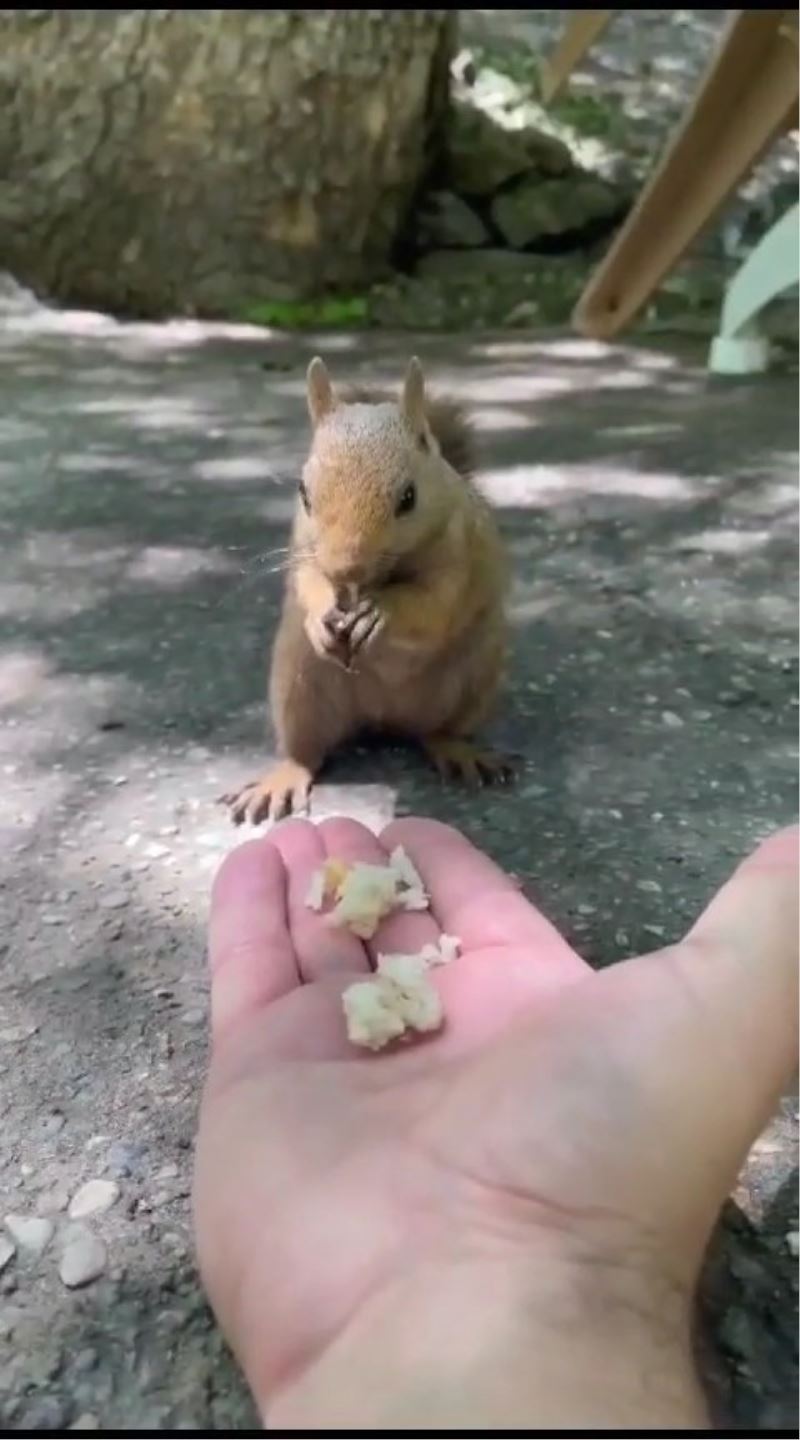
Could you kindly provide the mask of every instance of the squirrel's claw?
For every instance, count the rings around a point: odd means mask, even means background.
[[[383,629],[386,622],[385,617],[372,600],[364,600],[354,613],[354,618],[348,632],[349,645],[351,654],[355,654],[376,639]]]
[[[354,656],[369,645],[385,627],[385,617],[371,597],[365,597],[351,610],[345,610],[335,607],[322,616],[320,621],[311,623],[309,634],[315,649],[322,658],[336,660],[349,669]]]
[[[278,820],[289,814],[298,813],[307,809],[313,776],[307,768],[293,761],[285,761],[256,781],[247,783],[238,791],[231,792],[220,797],[220,803],[228,807],[234,824],[240,825],[247,819],[255,826],[265,819]]]
[[[424,741],[424,748],[441,777],[446,780],[465,782],[473,787],[495,784],[507,784],[513,779],[518,763],[517,758],[482,749],[469,741],[458,738],[438,737]]]

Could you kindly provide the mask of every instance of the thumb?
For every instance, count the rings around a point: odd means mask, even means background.
[[[598,979],[617,1022],[624,1014],[631,1023],[615,1025],[617,1048],[629,1060],[657,1142],[640,1154],[631,1194],[639,1182],[643,1188],[638,1200],[652,1221],[658,1205],[692,1268],[697,1264],[720,1206],[733,1185],[749,1149],[792,1080],[797,1058],[798,976],[798,829],[773,834],[744,862],[711,901],[682,944],[607,969]]]
[[[797,1060],[798,1024],[798,964],[800,829],[791,827],[770,836],[744,861],[713,899],[690,931],[683,947],[697,989],[701,992],[706,1013],[715,1016],[716,1026],[729,1036],[729,1049],[739,1080],[734,1093],[741,1091],[741,1111],[745,1146],[747,1126],[763,1123],[784,1087],[790,1082]]]

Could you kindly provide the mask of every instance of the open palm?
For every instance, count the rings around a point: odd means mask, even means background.
[[[776,1002],[739,963],[726,910],[747,881],[747,866],[723,893],[685,945],[594,974],[499,869],[456,832],[429,820],[399,821],[378,840],[357,823],[341,819],[318,826],[295,820],[233,853],[217,878],[211,922],[214,1057],[202,1110],[195,1193],[200,1266],[214,1307],[258,1395],[278,1396],[330,1347],[356,1314],[400,1278],[426,1265],[502,1254],[533,1269],[542,1257],[641,1256],[670,1285],[688,1294],[717,1208],[774,1098],[775,1083],[754,1084],[741,1059],[775,1065],[774,1039],[766,1060],[762,1044]],[[443,931],[461,938],[461,957],[434,973],[447,1019],[442,1032],[376,1055],[358,1053],[347,1043],[340,996],[344,987],[373,966],[376,952],[416,951]],[[409,852],[431,895],[431,913],[392,916],[369,946],[330,928],[305,903],[310,877],[326,856],[381,861],[398,842]],[[739,1004],[728,1004],[732,965],[739,965]]]

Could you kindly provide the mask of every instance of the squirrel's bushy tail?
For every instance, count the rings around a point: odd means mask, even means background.
[[[473,477],[477,467],[477,447],[474,428],[468,417],[458,403],[445,397],[430,397],[426,404],[426,412],[431,429],[439,444],[443,456],[455,471],[466,479]]]
[[[425,409],[429,425],[448,464],[465,479],[473,478],[477,467],[477,447],[474,428],[465,412],[457,402],[446,397],[426,396]],[[396,397],[390,393],[378,391],[363,387],[348,387],[340,392],[345,403],[372,404],[392,402]]]

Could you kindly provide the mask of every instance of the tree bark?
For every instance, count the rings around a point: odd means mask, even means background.
[[[258,300],[303,297],[364,285],[383,271],[437,143],[446,105],[446,67],[453,40],[453,15],[445,11],[326,11],[2,10],[0,19],[0,265],[35,290],[63,301],[135,314],[235,314]]]

